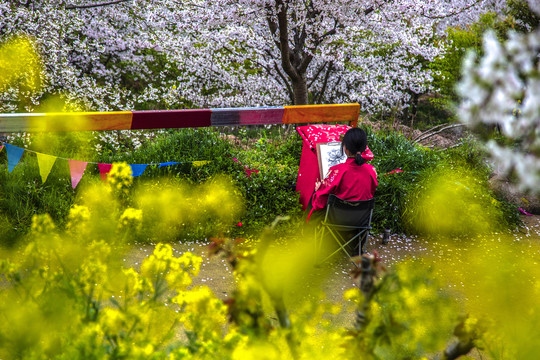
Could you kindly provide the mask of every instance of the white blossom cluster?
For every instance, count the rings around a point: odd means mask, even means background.
[[[307,81],[315,102],[330,103],[360,102],[364,111],[375,111],[404,106],[413,93],[421,94],[431,89],[432,75],[426,64],[441,53],[432,40],[447,26],[470,23],[482,12],[500,7],[502,1],[422,1],[400,0],[383,2],[370,0],[341,1],[332,0],[286,1],[289,23],[289,35],[292,49],[294,36],[303,33],[306,38],[306,53],[312,51],[313,59],[307,70]],[[210,107],[252,105],[270,105],[291,103],[290,91],[291,85],[283,70],[277,41],[279,34],[273,35],[268,27],[268,16],[276,16],[280,2],[264,0],[222,1],[191,0],[183,2],[182,10],[159,15],[176,26],[179,37],[168,37],[162,34],[158,35],[164,49],[177,50],[177,61],[186,72],[177,86],[179,96],[193,100],[197,104]],[[314,18],[306,18],[311,6],[319,14]],[[215,87],[220,90],[210,96],[203,90]],[[245,66],[234,67],[230,64],[247,64],[252,67],[251,71]],[[321,96],[315,96],[325,85],[327,91]],[[324,38],[316,48],[310,46]]]
[[[84,110],[130,110],[143,108],[147,102],[159,103],[168,108],[182,106],[213,107],[282,105],[291,103],[291,83],[283,71],[279,49],[276,44],[280,33],[271,33],[268,22],[286,5],[290,43],[293,50],[313,56],[306,71],[308,87],[313,102],[326,103],[360,102],[365,112],[401,107],[413,93],[422,93],[431,89],[432,76],[426,64],[440,53],[434,40],[446,27],[470,23],[486,10],[499,10],[504,4],[504,0],[314,0],[307,2],[296,0],[128,0],[105,6],[87,7],[108,2],[95,0],[0,0],[0,42],[14,35],[27,34],[35,39],[45,64],[45,87],[33,97],[26,111],[34,110],[46,93],[60,93],[74,108]],[[15,111],[18,94],[14,91],[0,94],[0,111]],[[304,38],[305,47],[295,50],[295,36]]]
[[[93,132],[93,137],[94,139],[92,143],[97,154],[101,155],[105,152],[114,153],[114,154],[122,152],[132,152],[140,148],[145,143],[152,141],[157,136],[165,132],[162,130],[121,130],[119,131],[105,131]]]
[[[506,173],[514,171],[523,190],[540,193],[540,27],[535,31],[526,34],[510,33],[507,42],[501,43],[492,32],[485,34],[483,47],[484,55],[479,59],[475,53],[469,54],[463,66],[463,77],[458,90],[463,99],[459,111],[462,121],[472,127],[485,126],[497,126],[505,137],[513,141],[512,146],[505,146],[493,140],[487,141],[487,146],[500,171]]]
[[[45,65],[44,86],[39,92],[32,94],[32,100],[25,110],[32,112],[47,94],[58,94],[69,103],[72,110],[131,110],[146,100],[139,98],[144,96],[133,92],[131,88],[121,85],[127,77],[134,84],[150,75],[153,79],[149,80],[167,88],[164,80],[155,76],[156,70],[152,69],[155,51],[151,52],[156,47],[149,37],[149,31],[144,30],[144,21],[138,19],[132,11],[129,3],[93,8],[69,8],[69,6],[88,4],[92,2],[79,0],[28,0],[20,1],[0,0],[0,43],[14,36],[26,35],[34,39]],[[0,95],[0,111],[7,112],[15,110],[20,99],[15,89]]]

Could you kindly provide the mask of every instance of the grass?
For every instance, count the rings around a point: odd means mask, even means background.
[[[279,224],[277,232],[281,237],[296,233],[303,214],[299,205],[295,186],[303,141],[293,128],[280,126],[255,127],[182,129],[156,132],[137,132],[131,139],[128,132],[113,132],[106,134],[79,133],[35,136],[29,149],[66,158],[106,163],[119,162],[150,164],[175,161],[180,164],[166,167],[148,166],[143,176],[134,179],[134,189],[140,183],[150,181],[158,184],[163,180],[192,184],[210,181],[219,174],[225,174],[235,185],[237,193],[243,200],[245,211],[230,226],[230,236],[255,237],[278,216],[290,216],[294,221]],[[493,197],[487,186],[489,170],[484,161],[484,155],[473,142],[465,142],[462,146],[444,151],[432,150],[413,144],[401,134],[394,132],[374,132],[368,127],[364,127],[368,135],[368,144],[374,155],[373,165],[377,168],[379,184],[376,194],[376,204],[373,221],[374,231],[378,232],[386,228],[399,233],[412,233],[416,230],[404,226],[403,217],[407,209],[429,178],[429,172],[444,163],[450,169],[455,166],[465,167],[482,182],[482,196]],[[89,164],[79,186],[72,190],[66,161],[57,161],[45,184],[41,183],[37,162],[34,155],[26,154],[10,175],[8,174],[5,151],[0,156],[0,221],[4,222],[2,241],[4,245],[13,244],[19,236],[27,232],[33,214],[49,213],[59,228],[63,226],[67,214],[81,188],[100,180],[96,164]],[[504,214],[501,227],[512,228],[520,221],[514,207],[502,201],[501,210]],[[184,240],[197,240],[198,232],[192,229]],[[24,146],[24,137],[10,140],[13,145]],[[194,166],[191,161],[211,161],[206,166]],[[386,174],[399,168],[403,173]],[[234,136],[227,139],[224,132]],[[101,152],[96,152],[95,147],[101,147]],[[137,140],[141,146],[135,146]]]

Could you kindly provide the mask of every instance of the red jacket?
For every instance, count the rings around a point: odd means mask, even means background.
[[[377,185],[377,174],[375,168],[370,164],[357,165],[354,158],[348,158],[345,163],[338,164],[330,168],[328,176],[323,181],[319,189],[314,194],[312,200],[313,211],[323,209],[326,205],[328,200],[329,194],[334,194],[342,199],[352,201],[373,199]]]

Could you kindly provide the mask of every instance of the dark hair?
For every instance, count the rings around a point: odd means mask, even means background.
[[[344,149],[346,149],[355,157],[355,161],[358,165],[362,165],[365,161],[361,156],[361,153],[365,151],[367,144],[367,136],[363,129],[357,128],[352,128],[347,131],[343,137],[342,143],[342,147],[341,151],[344,152]]]

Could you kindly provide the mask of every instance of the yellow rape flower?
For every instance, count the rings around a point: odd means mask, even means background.
[[[119,225],[124,228],[131,228],[135,230],[140,230],[142,227],[142,210],[129,207],[124,210],[124,211],[120,217],[119,221]]]
[[[90,219],[90,212],[88,207],[83,205],[74,205],[70,209],[68,216],[68,227],[74,227],[74,226],[87,221]]]
[[[133,180],[131,167],[125,162],[111,164],[112,165],[111,169],[107,177],[109,185],[114,189],[127,193],[129,186],[132,184]]]
[[[192,276],[197,276],[200,270],[200,269],[202,262],[202,258],[193,254],[189,252],[185,252],[179,259],[178,257],[178,263],[182,269],[189,272]]]
[[[109,308],[104,308],[101,313],[100,324],[104,332],[110,335],[119,333],[121,330],[125,329],[126,325],[126,319],[124,313],[117,309]]]
[[[248,360],[252,359],[263,360],[270,360],[279,359],[283,357],[279,349],[273,344],[265,342],[256,342],[248,345],[240,346],[236,347],[232,355],[232,360]]]
[[[18,87],[22,90],[36,91],[42,86],[43,64],[36,50],[32,41],[26,37],[15,37],[0,45],[0,92],[12,87]]]
[[[404,300],[406,305],[411,309],[415,308],[416,307],[418,303],[417,294],[411,292],[409,288],[405,288],[401,290],[401,296]]]
[[[135,295],[143,291],[144,285],[142,280],[139,274],[132,268],[127,269],[122,269],[123,274],[126,276],[126,288],[129,290],[125,297],[130,297]]]
[[[178,291],[179,290],[183,290],[187,288],[188,286],[192,284],[192,280],[190,276],[182,270],[177,270],[179,271],[174,271],[170,272],[166,275],[166,279],[169,286],[170,287]]]
[[[218,335],[222,330],[222,326],[227,322],[227,307],[220,299],[216,298],[212,291],[207,286],[200,286],[181,293],[171,300],[183,308],[182,319],[185,327],[190,330],[198,330],[207,338],[212,338]]]
[[[346,290],[343,294],[344,301],[345,300],[354,302],[355,304],[359,304],[362,302],[363,298],[362,294],[358,288],[353,288]]]
[[[157,259],[164,260],[169,260],[173,257],[172,248],[169,244],[164,244],[160,243],[158,244],[157,244],[154,250],[153,254]]]
[[[79,271],[80,275],[79,279],[83,290],[87,294],[94,293],[102,288],[104,282],[107,276],[107,265],[102,262],[98,260],[88,261],[82,264]]]
[[[54,230],[55,226],[53,221],[49,214],[42,214],[40,215],[34,215],[32,218],[32,223],[31,227],[32,231],[38,233],[43,234],[48,233]]]
[[[148,278],[153,278],[153,277],[163,273],[167,270],[167,263],[160,260],[155,255],[151,255],[146,259],[144,260],[141,266],[141,274]]]

